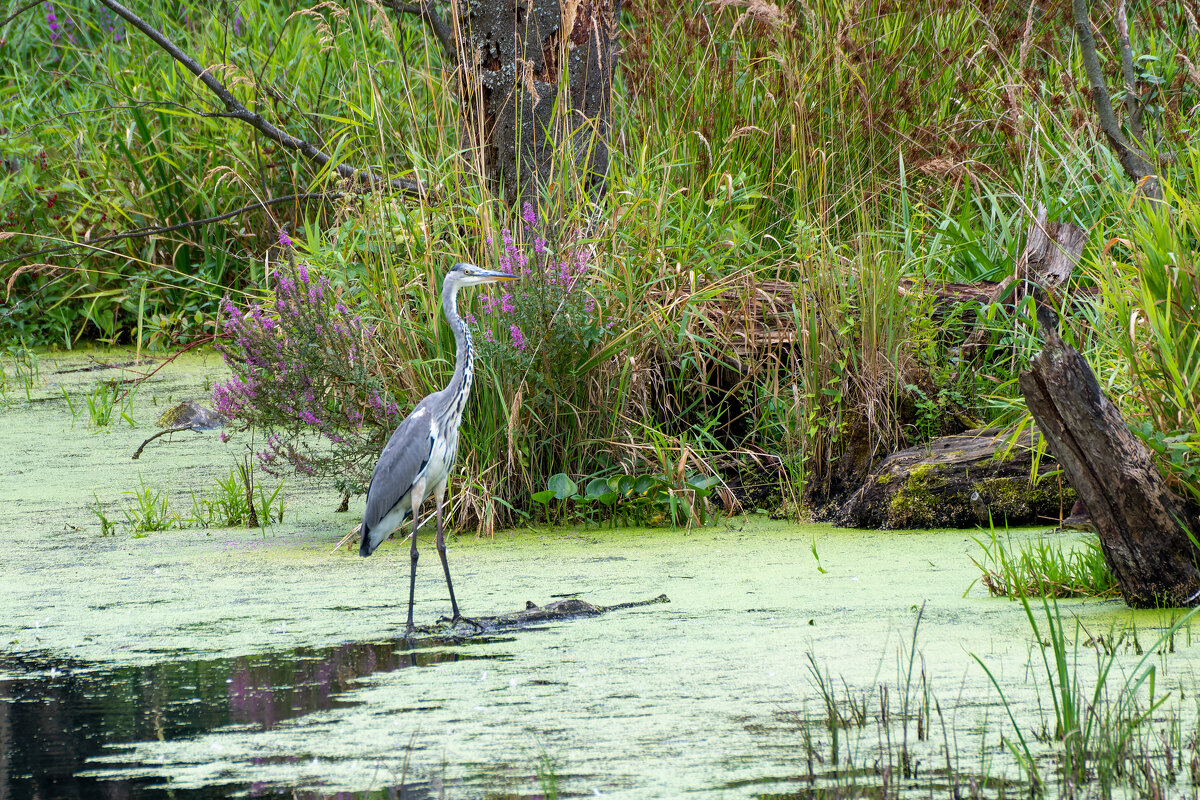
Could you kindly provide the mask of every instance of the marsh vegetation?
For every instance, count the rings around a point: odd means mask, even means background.
[[[528,113],[552,121],[535,183],[495,174],[493,117],[472,115],[471,68],[431,19],[454,20],[458,4],[240,2],[152,6],[141,20],[201,66],[201,78],[107,2],[7,3],[0,26],[0,283],[0,438],[6,442],[4,681],[8,720],[39,720],[39,704],[100,709],[84,760],[21,769],[146,793],[226,790],[512,796],[575,794],[759,796],[1196,796],[1200,770],[1189,616],[1117,609],[1109,566],[1088,535],[1005,531],[1005,508],[1032,508],[1052,526],[1071,511],[1062,476],[1031,425],[1017,378],[1044,344],[1035,307],[1053,307],[1062,339],[1079,350],[1182,502],[1200,504],[1200,146],[1200,36],[1194,3],[900,3],[630,0],[610,19],[620,45],[600,160],[576,157],[597,128],[569,125],[571,103],[547,50],[508,77]],[[389,431],[417,399],[445,384],[455,345],[437,306],[441,275],[459,260],[523,275],[519,288],[463,298],[481,355],[451,490],[454,527],[476,606],[503,613],[517,591],[538,602],[598,586],[603,604],[667,592],[671,605],[448,650],[406,652],[396,636],[395,560],[363,567],[331,552]],[[838,533],[807,521],[839,505],[888,454],[982,427],[1030,444],[1028,477],[940,518],[980,527],[966,533]],[[1080,260],[1063,286],[1030,288],[1020,257],[1040,212],[1087,235]],[[161,412],[183,399],[207,401],[233,421],[224,431],[148,439]],[[930,483],[906,479],[892,518],[929,521]],[[1075,22],[1082,7],[1115,108],[1108,122]],[[1112,128],[1152,174],[1136,182]],[[273,138],[238,109],[296,140]]]

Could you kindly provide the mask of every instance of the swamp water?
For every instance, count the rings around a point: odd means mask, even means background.
[[[165,488],[172,508],[186,512],[190,492],[210,489],[245,452],[239,438],[222,445],[216,433],[164,436],[130,459],[160,412],[181,399],[205,399],[207,382],[223,375],[218,358],[193,357],[163,369],[140,388],[128,413],[137,422],[91,431],[86,405],[73,421],[62,387],[79,413],[81,397],[118,370],[79,371],[90,358],[43,356],[30,403],[10,378],[0,423],[0,506],[4,511],[0,615],[0,797],[545,797],[804,797],[1026,795],[1037,780],[1059,794],[1064,743],[1054,738],[1056,700],[1043,658],[1048,625],[1039,605],[1037,637],[1021,604],[986,596],[970,558],[981,553],[970,532],[861,533],[746,516],[698,530],[541,529],[450,541],[450,562],[463,612],[489,616],[571,595],[604,605],[668,595],[670,602],[484,638],[459,646],[409,647],[402,638],[407,599],[408,551],[391,542],[370,559],[330,548],[355,524],[354,514],[334,514],[336,495],[289,477],[284,523],[263,529],[196,529],[102,536],[95,506],[117,521],[142,486]],[[1121,688],[1154,667],[1154,699],[1167,698],[1129,734],[1143,749],[1150,778],[1126,777],[1113,793],[1134,797],[1150,779],[1168,787],[1168,796],[1194,796],[1196,727],[1194,666],[1200,657],[1186,626],[1157,649],[1153,645],[1178,614],[1132,612],[1116,602],[1061,602],[1077,696],[1092,700],[1100,662],[1112,664],[1107,693],[1088,712],[1102,731],[1119,731]],[[422,535],[415,616],[427,624],[448,611],[448,599],[430,535]],[[1132,693],[1143,713],[1152,701],[1145,680]],[[123,353],[105,352],[95,358],[125,361]],[[1107,747],[1097,734],[1086,749]]]

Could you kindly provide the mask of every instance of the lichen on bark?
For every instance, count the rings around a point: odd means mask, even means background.
[[[608,166],[612,108],[611,89],[618,53],[617,18],[620,0],[518,0],[509,3],[492,0],[461,0],[458,4],[464,129],[476,166],[510,205],[536,201],[540,189],[564,170],[579,183],[593,201],[603,196]]]

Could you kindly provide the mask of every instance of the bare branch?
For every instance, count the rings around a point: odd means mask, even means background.
[[[1132,137],[1144,150],[1145,146],[1143,130],[1141,125],[1142,107],[1137,101],[1133,60],[1128,24],[1126,0],[1118,0],[1115,18],[1116,22],[1124,83],[1124,99]]]
[[[421,17],[429,26],[440,43],[444,51],[453,63],[458,63],[458,57],[455,39],[450,29],[433,8],[432,0],[423,0],[418,4],[408,3],[401,0],[381,0],[384,5],[401,14],[411,14]]]
[[[292,136],[242,105],[223,84],[214,77],[210,70],[203,69],[196,61],[177,47],[170,39],[116,0],[100,0],[101,3],[147,36],[199,79],[222,102],[229,115],[249,125],[286,148],[296,150],[323,168],[332,162],[331,156],[310,143]],[[331,167],[340,176],[375,187],[383,186],[425,197],[427,193],[418,182],[399,179],[386,180],[367,170],[357,170],[343,162]]]
[[[1083,63],[1089,82],[1092,101],[1102,130],[1125,171],[1138,185],[1143,194],[1152,199],[1161,199],[1161,192],[1154,172],[1144,156],[1132,148],[1125,139],[1114,116],[1110,96],[1096,50],[1095,40],[1092,35],[1086,0],[1071,0],[1077,37],[1079,41]]]
[[[43,1],[41,0],[34,0],[15,11],[2,21],[0,21],[0,28],[2,28],[17,17],[37,6]]]

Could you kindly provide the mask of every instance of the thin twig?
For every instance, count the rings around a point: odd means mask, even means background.
[[[144,449],[149,443],[162,436],[175,433],[193,430],[191,425],[169,428],[161,431],[144,440],[134,453],[131,459],[138,460]]]
[[[102,4],[147,36],[193,74],[219,99],[231,116],[249,125],[282,146],[299,152],[322,167],[328,167],[332,161],[331,156],[308,142],[295,137],[248,109],[237,100],[225,85],[215,78],[211,71],[203,68],[162,33],[116,0],[99,0]],[[356,169],[343,162],[330,167],[344,178],[376,187],[388,187],[424,198],[427,194],[418,182],[405,179],[385,179],[365,169]]]
[[[89,241],[69,243],[0,260],[0,266],[13,262],[66,251],[78,248],[89,248],[109,242],[126,239],[143,238],[219,222],[258,208],[287,202],[321,198],[335,199],[345,196],[347,192],[314,192],[281,196],[253,203],[216,216],[195,220],[191,220],[167,226],[149,227],[102,237]]]

